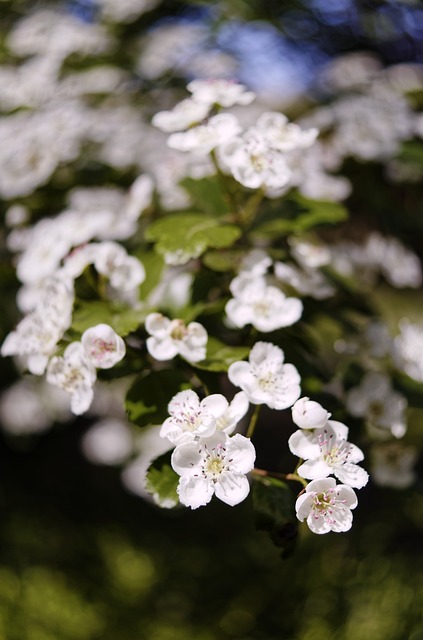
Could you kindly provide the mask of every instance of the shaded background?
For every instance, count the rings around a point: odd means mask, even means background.
[[[423,640],[423,499],[420,482],[405,492],[368,486],[360,495],[360,506],[354,513],[354,527],[348,534],[317,537],[302,526],[295,552],[285,560],[266,534],[255,530],[249,501],[233,509],[214,501],[206,510],[169,512],[153,507],[122,489],[119,469],[92,466],[82,455],[79,441],[91,422],[82,418],[75,423],[59,425],[46,434],[15,439],[2,434],[0,445],[0,638],[7,640],[217,640],[231,638],[249,640]],[[372,2],[315,0],[307,2],[234,2],[215,3],[164,2],[134,23],[122,28],[122,54],[124,59],[126,36],[172,22],[203,25],[210,30],[213,46],[238,58],[240,79],[254,89],[293,98],[308,89],[324,101],[326,88],[314,84],[318,69],[336,55],[363,49],[377,53],[384,63],[423,62],[423,9],[418,2]],[[406,240],[422,256],[422,206],[420,185],[390,186],[384,180],[380,167],[351,162],[343,172],[351,178],[355,189],[348,205],[355,215],[352,224],[375,225]],[[13,299],[15,286],[6,257],[2,265],[3,301],[2,326],[5,334],[15,313]],[[68,1],[65,8],[88,22],[97,19],[95,2]],[[4,29],[28,9],[28,2],[1,2],[5,10]],[[192,76],[183,59],[168,82],[181,85]],[[9,362],[2,361],[2,386],[8,385],[15,375]],[[274,428],[270,423],[257,437],[267,439]],[[406,214],[398,218],[396,207],[407,200]],[[421,429],[421,416],[416,413],[413,429]],[[381,187],[376,194],[370,187],[376,181]]]

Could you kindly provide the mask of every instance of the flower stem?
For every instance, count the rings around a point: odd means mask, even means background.
[[[246,435],[246,437],[251,439],[254,433],[254,432],[258,418],[260,411],[261,405],[256,405],[255,409],[252,415]]]
[[[242,221],[245,226],[250,226],[257,213],[259,206],[263,199],[265,194],[263,189],[260,188],[248,199],[244,206],[241,210],[240,215]]]
[[[257,468],[253,469],[253,474],[264,477],[273,477],[278,479],[295,481],[301,483],[305,488],[308,483],[306,480],[295,473],[290,473],[286,474],[275,472],[265,470]]]

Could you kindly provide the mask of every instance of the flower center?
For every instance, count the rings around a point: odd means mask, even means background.
[[[203,476],[207,477],[215,482],[217,482],[222,472],[228,469],[225,458],[226,450],[222,445],[219,445],[211,451],[208,450],[206,444],[203,451],[203,465],[202,470]]]
[[[253,304],[253,308],[256,315],[259,316],[268,316],[269,314],[270,309],[270,305],[266,302],[262,300]]]
[[[205,468],[205,472],[210,475],[215,476],[220,475],[224,467],[224,461],[219,457],[213,457],[211,456],[206,463]]]
[[[351,448],[347,441],[333,441],[333,434],[328,435],[325,429],[324,434],[319,435],[318,439],[321,452],[322,458],[329,466],[333,467],[336,465],[347,463]]]
[[[329,511],[331,507],[335,504],[334,490],[329,490],[325,491],[327,492],[316,493],[313,503],[314,505],[314,509],[322,514],[322,515]]]
[[[174,320],[174,325],[171,329],[170,336],[173,340],[180,341],[184,339],[186,337],[187,333],[187,329],[185,323],[181,320],[176,320],[175,322]]]

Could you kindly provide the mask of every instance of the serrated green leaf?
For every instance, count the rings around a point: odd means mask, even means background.
[[[208,247],[217,248],[225,248],[230,246],[241,236],[241,231],[236,225],[223,224],[214,218],[201,213],[183,213],[169,215],[152,223],[146,230],[145,236],[147,240],[156,243],[156,251],[161,255],[165,256],[169,254],[178,256],[177,260],[181,262],[187,261],[191,258],[199,257]]]
[[[214,338],[209,337],[207,349],[206,359],[197,363],[192,363],[193,366],[199,369],[214,372],[226,372],[232,363],[246,358],[250,351],[250,347],[246,346],[228,346]]]
[[[83,306],[75,308],[73,318],[71,329],[81,333],[87,329],[98,324],[103,323],[110,325],[120,336],[125,336],[136,330],[145,318],[145,313],[131,308],[114,306],[110,302],[102,301],[84,301]]]
[[[191,387],[182,371],[168,369],[167,370],[153,371],[137,377],[128,392],[126,398],[125,406],[130,421],[142,427],[154,424],[161,424],[168,416],[168,412],[167,407],[169,402],[174,395],[184,389]]]
[[[179,482],[179,477],[172,468],[170,462],[171,452],[167,452],[153,461],[146,474],[146,490],[153,495],[154,501],[160,506],[167,508],[171,508],[177,505],[179,501],[178,495],[176,490]]]
[[[298,522],[295,515],[294,498],[293,494],[289,486],[281,480],[269,477],[254,476],[252,491],[254,520],[256,528],[260,530],[265,530],[269,532],[271,538],[275,545],[284,548],[283,555],[285,557],[291,553],[295,545],[298,529]]]
[[[181,186],[188,192],[191,197],[193,204],[201,210],[209,214],[216,215],[227,214],[230,210],[219,180],[216,176],[195,180],[191,178],[186,178],[180,182]]]

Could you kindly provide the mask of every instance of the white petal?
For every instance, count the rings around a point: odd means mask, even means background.
[[[336,485],[336,480],[333,478],[324,478],[322,479],[317,479],[312,481],[308,484],[306,489],[307,493],[312,493],[316,492],[319,493],[327,491],[329,489],[333,489]]]
[[[167,336],[169,327],[171,322],[168,318],[159,313],[151,313],[146,317],[145,322],[145,328],[148,333],[152,335],[161,340]]]
[[[40,355],[36,354],[28,355],[27,361],[27,365],[28,369],[32,374],[37,375],[43,375],[46,369],[49,360],[48,356]]]
[[[230,464],[230,469],[237,473],[245,474],[253,469],[256,456],[255,449],[250,439],[236,433],[233,437],[229,438],[226,447],[226,458]]]
[[[163,361],[172,359],[178,354],[178,350],[176,346],[174,341],[169,337],[163,338],[165,339],[160,339],[154,336],[147,338],[146,343],[147,349],[151,356],[157,360]]]
[[[349,447],[349,462],[355,464],[364,460],[364,455],[361,449],[354,444],[350,443],[348,443]]]
[[[306,460],[310,458],[316,458],[320,456],[320,447],[316,436],[310,431],[303,431],[299,429],[291,435],[288,441],[288,445],[292,453],[297,456]]]
[[[249,357],[249,361],[253,364],[260,364],[265,360],[269,359],[278,364],[283,364],[284,358],[284,354],[282,350],[274,344],[265,342],[256,342],[251,351]]]
[[[328,420],[326,428],[328,432],[332,432],[337,440],[348,440],[348,434],[349,430],[347,426],[340,422],[332,420]]]
[[[252,374],[250,365],[246,362],[242,361],[238,361],[231,364],[228,369],[228,377],[231,383],[235,385],[244,389],[244,387],[254,386],[255,380],[254,376]]]
[[[351,528],[352,524],[353,517],[350,509],[343,505],[337,505],[335,509],[334,507],[331,514],[332,521],[330,525],[332,531],[337,532],[343,532],[347,531]]]
[[[343,483],[351,487],[359,489],[363,487],[367,484],[369,477],[368,473],[362,468],[355,464],[347,463],[343,465],[338,467],[334,471],[334,475]]]
[[[338,499],[342,501],[348,509],[353,509],[357,507],[358,502],[357,497],[354,491],[351,487],[344,485],[337,485],[337,491]]]
[[[168,405],[168,410],[171,415],[179,414],[181,412],[197,412],[199,409],[200,403],[198,395],[192,390],[190,389],[179,392],[173,396]]]
[[[252,310],[251,306],[243,302],[233,298],[226,303],[225,309],[227,316],[233,325],[239,328],[242,328],[248,324],[252,323],[253,318],[252,315]]]
[[[221,394],[213,394],[208,396],[201,401],[200,406],[213,416],[217,418],[223,414],[228,408],[228,402],[225,397]]]
[[[310,529],[314,533],[319,534],[323,534],[327,533],[331,531],[331,527],[326,517],[323,516],[319,513],[314,510],[312,510],[307,518],[307,523]]]
[[[187,341],[192,347],[196,347],[203,346],[207,343],[208,338],[208,334],[205,328],[200,323],[196,322],[190,322],[187,327]]]
[[[178,445],[172,453],[171,462],[171,466],[178,475],[183,476],[192,476],[199,473],[199,466],[202,461],[202,456],[199,451],[199,446],[197,442],[189,442],[189,443]]]
[[[318,459],[309,460],[304,463],[299,467],[297,471],[300,476],[308,479],[315,480],[326,477],[333,472],[332,468],[322,460]]]
[[[313,496],[308,493],[303,493],[298,497],[295,505],[297,518],[302,522],[307,518],[310,513],[313,506]]]
[[[245,475],[241,475],[230,472],[223,472],[215,486],[215,493],[217,497],[228,505],[233,506],[240,503],[248,496],[250,489],[249,483]]]
[[[205,506],[211,499],[214,492],[214,483],[206,478],[200,477],[196,478],[190,477],[181,477],[177,490],[179,496],[180,502],[184,505],[195,509],[201,506]]]
[[[89,408],[92,402],[93,398],[93,388],[88,386],[81,386],[76,392],[72,394],[71,399],[71,411],[76,415],[80,415],[86,412]]]

